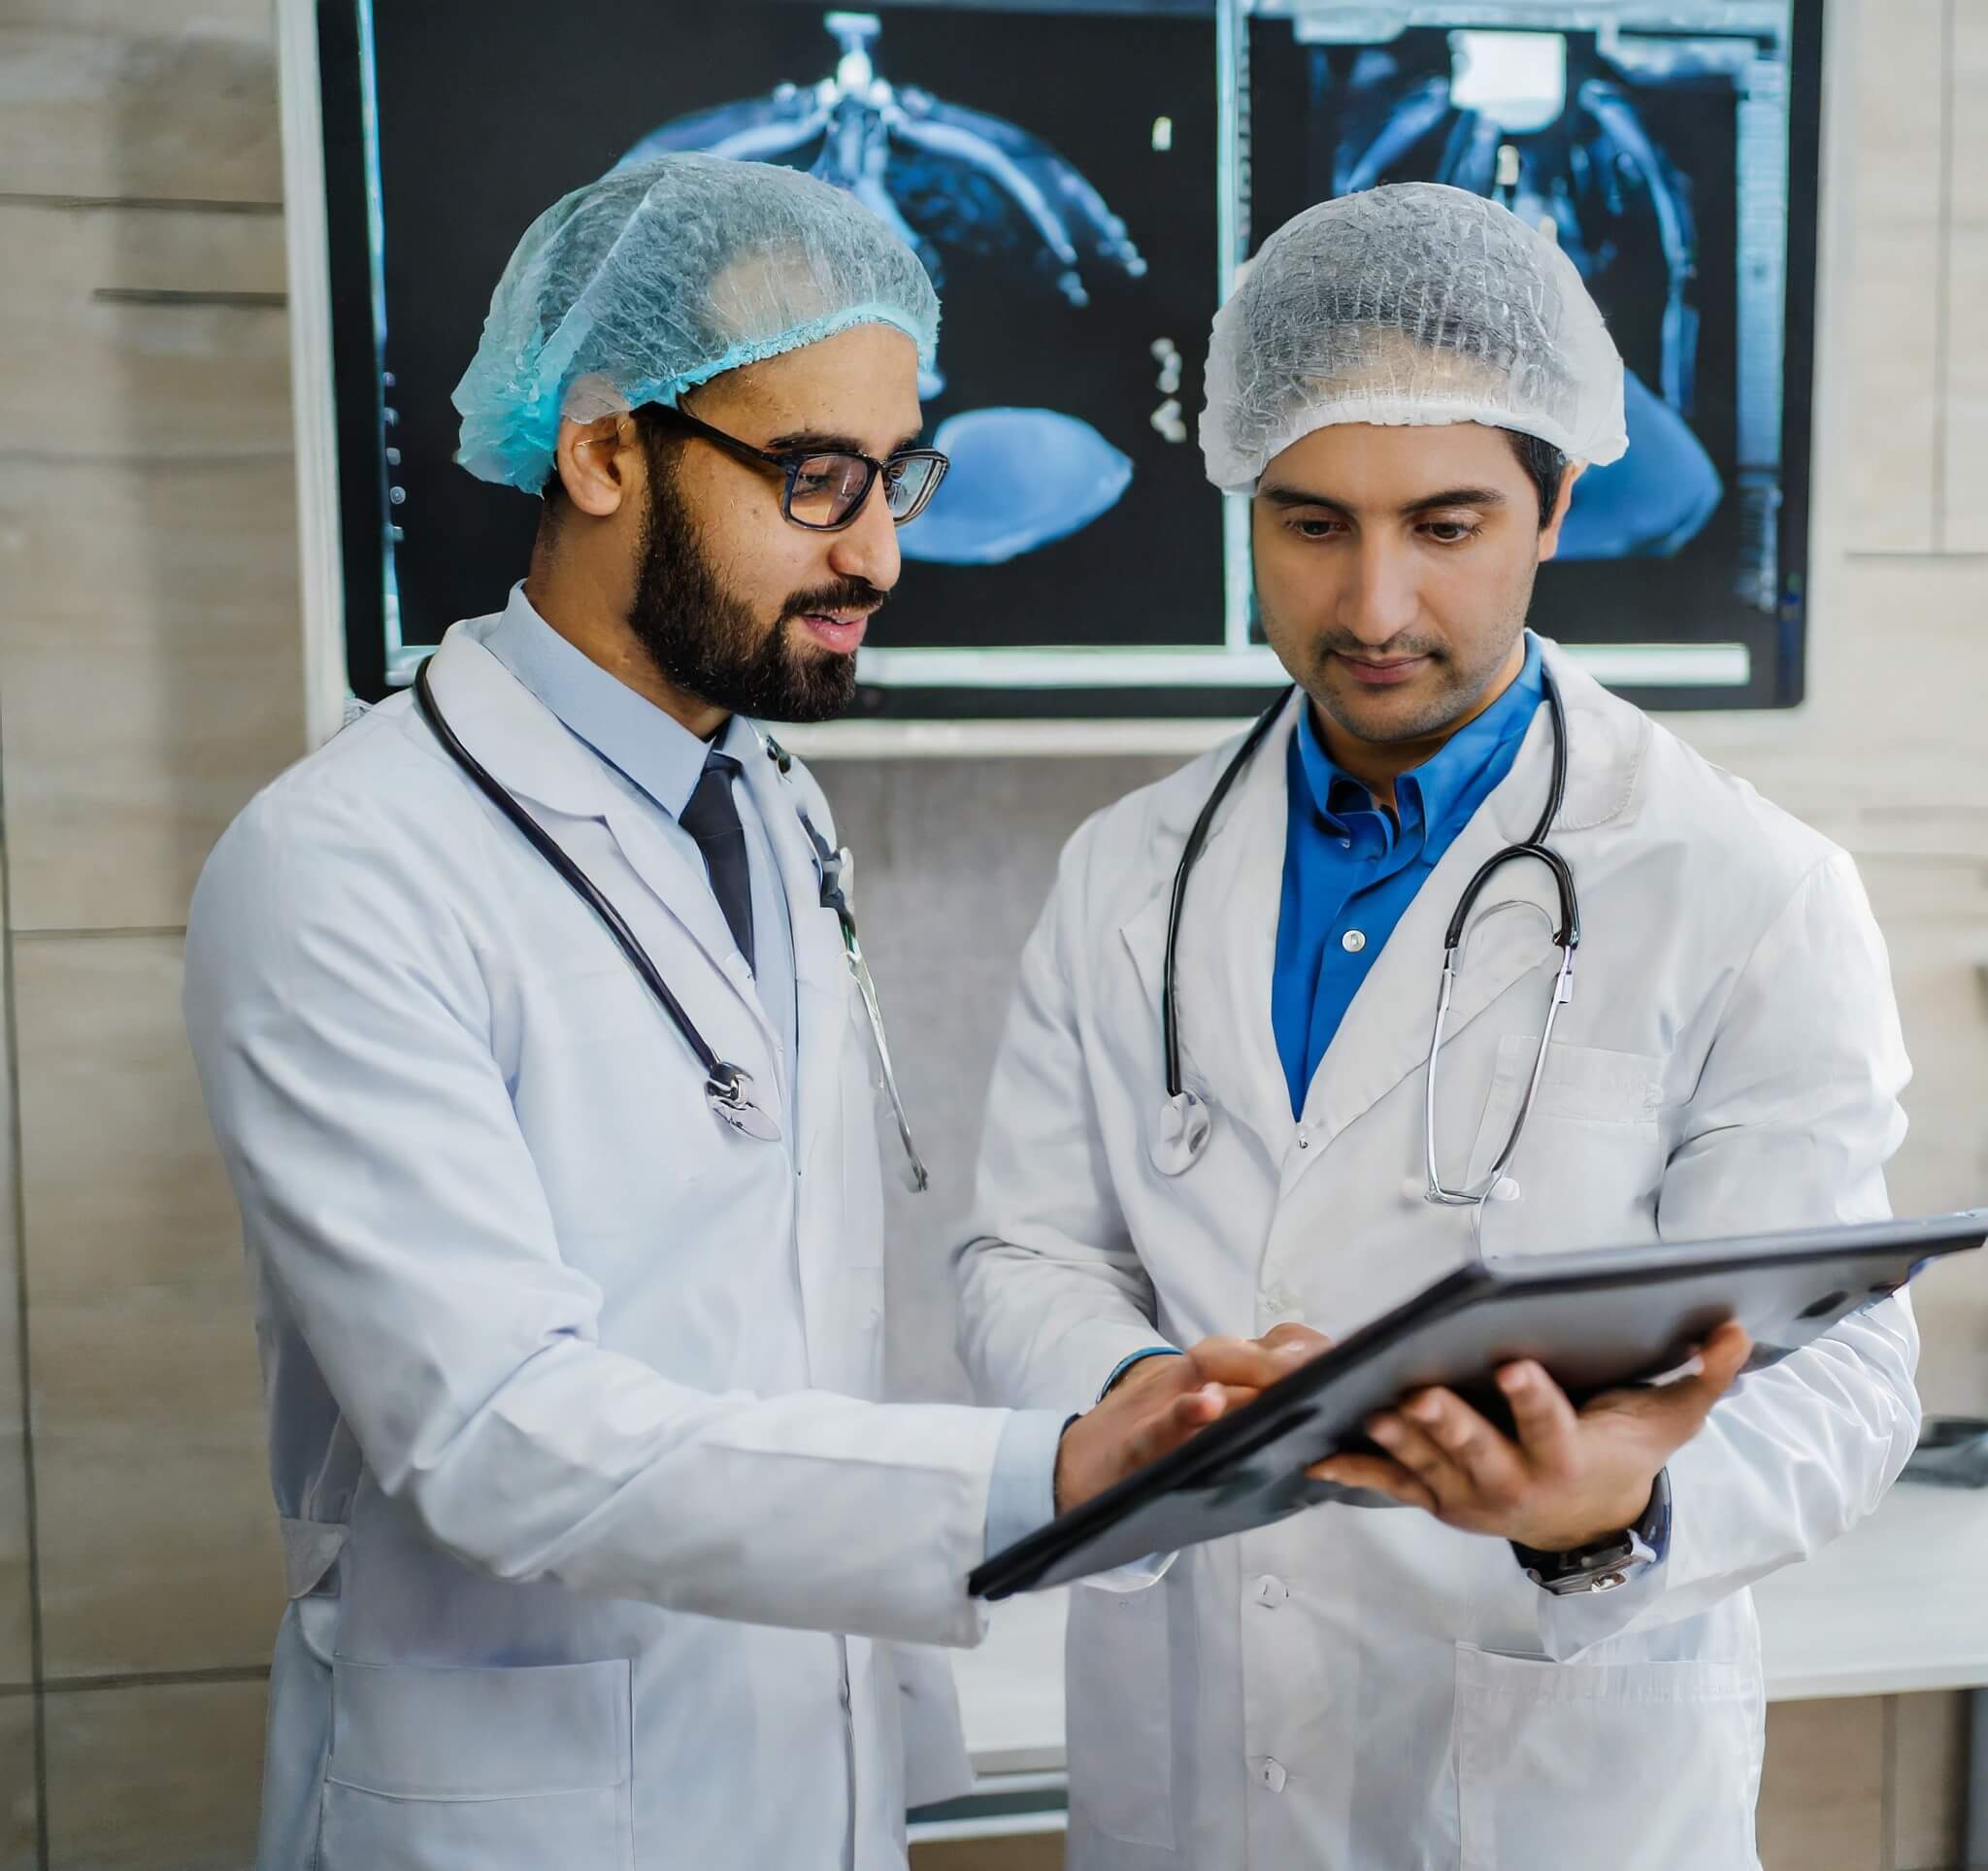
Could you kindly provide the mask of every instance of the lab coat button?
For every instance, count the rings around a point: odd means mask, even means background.
[[[1283,1766],[1273,1757],[1264,1757],[1255,1764],[1253,1776],[1259,1786],[1275,1793],[1283,1791],[1287,1781],[1287,1774]]]
[[[1308,1128],[1300,1127],[1296,1134],[1297,1145],[1300,1150],[1308,1150],[1310,1141]]]
[[[1344,951],[1350,953],[1358,953],[1366,948],[1367,939],[1364,933],[1357,929],[1349,929],[1342,936],[1342,945]]]
[[[1286,1602],[1289,1596],[1288,1588],[1279,1579],[1266,1574],[1256,1582],[1253,1594],[1257,1603],[1267,1608],[1276,1608]]]

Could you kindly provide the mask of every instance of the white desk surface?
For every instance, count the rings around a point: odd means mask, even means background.
[[[1769,1697],[1786,1699],[1878,1694],[1988,1686],[1988,1490],[1976,1492],[1905,1485],[1896,1488],[1873,1518],[1814,1559],[1776,1574],[1757,1587]],[[1060,1590],[996,1603],[989,1636],[977,1651],[954,1654],[968,1747],[980,1776],[1060,1770],[1064,1765],[1063,1635],[1066,1594]]]

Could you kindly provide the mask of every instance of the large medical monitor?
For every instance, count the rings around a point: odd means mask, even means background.
[[[929,265],[945,307],[937,366],[921,385],[929,436],[955,463],[932,508],[903,533],[905,575],[860,657],[859,722],[890,723],[1235,719],[1257,711],[1283,682],[1253,614],[1246,508],[1207,485],[1195,435],[1208,325],[1235,269],[1280,221],[1316,199],[1391,181],[1437,178],[1496,198],[1553,233],[1587,277],[1628,361],[1630,455],[1579,484],[1560,558],[1541,573],[1532,618],[1611,685],[1650,707],[1787,706],[1803,694],[1822,0],[1448,0],[1443,4],[888,4],[855,12],[786,0],[570,0],[551,12],[460,0],[284,0],[314,9],[337,458],[337,541],[349,685],[370,700],[405,683],[452,619],[498,609],[528,557],[539,503],[455,467],[452,389],[474,351],[491,287],[521,229],[557,196],[621,162],[660,150],[703,150],[809,169],[853,191],[900,228]]]

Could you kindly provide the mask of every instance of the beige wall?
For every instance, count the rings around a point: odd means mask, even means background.
[[[0,760],[19,1157],[3,1217],[11,1261],[0,1310],[13,1326],[18,1264],[33,1439],[32,1558],[18,1427],[23,1388],[11,1328],[0,1356],[0,1866],[220,1867],[247,1863],[270,1632],[281,1602],[279,1560],[263,1477],[259,1393],[233,1208],[206,1131],[176,1010],[186,901],[204,852],[249,792],[303,748],[279,146],[264,0],[7,0],[0,7]]]
[[[303,747],[276,85],[265,0],[0,0],[0,836],[5,852],[7,1072],[0,1077],[0,1866],[234,1867],[248,1861],[264,1667],[281,1577],[263,1480],[256,1374],[233,1213],[205,1132],[176,1009],[186,899],[204,851],[248,794]],[[1988,119],[1953,106],[1988,77],[1988,0],[1866,0],[1854,147],[1845,151],[1857,258],[1824,361],[1849,411],[1834,441],[1846,486],[1821,540],[1811,706],[1792,718],[1684,720],[1686,731],[1858,853],[1891,940],[1919,1083],[1894,1189],[1903,1210],[1988,1196],[1988,776],[1978,714],[1988,684],[1988,360],[1959,314],[1988,291]],[[1059,841],[1077,816],[1161,763],[1086,761],[894,767],[856,763],[826,774],[864,855],[868,924],[943,1190],[893,1219],[894,1367],[910,1388],[954,1394],[943,1263],[998,1008]],[[1810,1705],[1776,1712],[1762,1836],[1770,1864],[1922,1871],[1950,1862],[1959,1707],[1941,1697]],[[1926,1391],[1934,1408],[1988,1408],[1988,1269],[1928,1286]]]

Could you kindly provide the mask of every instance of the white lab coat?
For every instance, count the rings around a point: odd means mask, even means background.
[[[676,1867],[866,1871],[904,1864],[901,1685],[917,1708],[917,1741],[958,1735],[944,1659],[871,1639],[971,1644],[984,1627],[963,1581],[982,1554],[989,1475],[1006,1413],[879,1405],[882,1215],[869,1043],[796,804],[832,837],[825,801],[802,770],[745,769],[787,888],[796,952],[799,1088],[784,1086],[771,1027],[703,875],[655,832],[637,797],[480,644],[493,618],[451,630],[432,668],[435,691],[460,739],[520,798],[619,909],[709,1041],[782,1111],[783,1142],[747,1140],[712,1118],[694,1058],[591,914],[450,762],[405,696],[384,704],[264,791],[221,841],[199,885],[189,934],[185,1007],[207,1101],[246,1219],[291,1592],[275,1657],[260,1863],[268,1871]]]
[[[1905,1305],[1886,1302],[1742,1387],[1671,1464],[1676,1519],[1666,1563],[1612,1594],[1557,1600],[1527,1582],[1505,1542],[1450,1530],[1423,1513],[1333,1507],[1189,1552],[1146,1592],[1075,1592],[1068,1652],[1073,1871],[1739,1871],[1750,1866],[1765,1708],[1750,1581],[1813,1552],[1873,1509],[1916,1437],[1915,1327]],[[1423,1200],[1424,1068],[1445,926],[1465,883],[1497,848],[1530,835],[1548,788],[1550,718],[1541,709],[1510,773],[1438,864],[1362,985],[1294,1119],[1269,1021],[1295,704],[1288,708],[1217,819],[1188,888],[1178,960],[1184,1078],[1216,1111],[1207,1155],[1177,1181],[1158,1174],[1148,1153],[1163,1094],[1161,971],[1172,872],[1229,747],[1100,813],[1074,837],[1026,957],[991,1090],[971,1243],[960,1254],[962,1353],[985,1399],[1080,1409],[1127,1352],[1299,1320],[1341,1338],[1468,1258],[1469,1215]],[[1485,1212],[1485,1250],[1506,1254],[1882,1218],[1907,1072],[1882,943],[1849,859],[1547,650],[1569,715],[1570,785],[1552,842],[1574,868],[1584,920],[1574,1000],[1560,1015],[1543,1087],[1511,1172],[1519,1193]],[[1541,916],[1514,909],[1482,919],[1464,960],[1438,1083],[1445,1178],[1476,1177],[1502,1147],[1533,1058],[1556,954]],[[1486,903],[1553,901],[1543,867],[1504,870]]]

